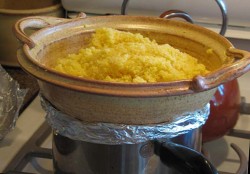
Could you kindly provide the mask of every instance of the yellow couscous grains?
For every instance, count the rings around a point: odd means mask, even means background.
[[[80,49],[78,53],[69,55],[66,57],[58,59],[55,67],[53,67],[55,70],[72,75],[85,78],[113,82],[131,82],[135,83],[158,82],[164,82],[177,80],[190,79],[197,75],[203,75],[209,72],[204,65],[199,63],[197,59],[172,47],[167,44],[160,45],[154,41],[138,33],[135,34],[130,32],[120,31],[110,28],[101,28],[96,30],[91,39],[89,45],[85,48]]]

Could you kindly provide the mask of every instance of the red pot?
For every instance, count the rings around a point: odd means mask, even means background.
[[[238,82],[237,80],[233,80],[233,81],[228,82],[219,86],[218,89],[210,102],[211,108],[209,117],[206,123],[203,127],[202,130],[203,142],[210,141],[221,137],[225,135],[228,131],[234,127],[237,121],[239,116],[240,102],[240,94]]]

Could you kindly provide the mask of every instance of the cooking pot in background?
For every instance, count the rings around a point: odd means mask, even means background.
[[[239,116],[240,106],[240,92],[239,88],[238,81],[235,79],[219,86],[215,94],[211,100],[210,103],[210,114],[207,121],[206,122],[202,128],[202,141],[204,142],[213,140],[222,136],[223,136],[234,127],[237,122]]]
[[[60,2],[60,0],[44,0],[40,1],[32,0],[0,0],[0,26],[1,30],[0,37],[0,64],[4,65],[17,67],[19,65],[17,61],[16,51],[19,45],[19,44],[14,35],[13,36],[12,28],[16,21],[24,17],[38,15],[61,17],[65,16],[64,15],[64,12]],[[31,30],[28,32],[32,32]]]

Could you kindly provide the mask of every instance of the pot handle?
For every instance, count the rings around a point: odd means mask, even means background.
[[[170,142],[160,142],[156,140],[154,144],[155,148],[154,147],[155,154],[159,156],[161,161],[162,162],[167,166],[174,169],[179,172],[183,174],[191,174],[189,173],[196,174],[218,174],[217,170],[214,167],[202,154],[190,148],[177,144]]]
[[[195,76],[192,82],[192,90],[197,91],[201,91],[217,87],[218,86],[223,83],[227,82],[239,77],[244,74],[248,71],[250,70],[250,52],[249,52],[231,47],[228,51],[228,54],[233,56],[235,58],[234,62],[230,64],[225,66],[218,70],[204,76]]]
[[[168,19],[177,18],[181,18],[185,20],[190,23],[194,23],[194,22],[191,16],[187,13],[183,11],[179,10],[169,10],[164,12],[158,17]]]
[[[18,39],[25,44],[27,44],[30,49],[36,46],[34,42],[25,32],[26,29],[30,28],[34,28],[39,29],[47,27],[51,25],[54,25],[71,20],[72,19],[60,18],[48,16],[31,16],[33,17],[29,17],[23,18],[17,21],[13,27],[13,32]],[[87,14],[83,13],[79,13],[77,17],[75,18],[85,18]]]

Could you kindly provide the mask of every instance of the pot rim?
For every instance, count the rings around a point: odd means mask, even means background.
[[[18,60],[21,67],[39,79],[64,88],[68,88],[72,90],[96,94],[116,96],[137,97],[172,96],[186,94],[190,94],[205,91],[214,88],[225,82],[237,77],[243,74],[250,69],[250,67],[242,69],[243,70],[236,74],[234,68],[234,74],[231,72],[227,75],[234,76],[229,79],[217,79],[216,83],[209,85],[202,83],[211,83],[211,80],[214,80],[215,76],[221,76],[229,68],[233,68],[230,66],[231,67],[224,66],[216,75],[212,72],[204,76],[197,76],[192,79],[188,80],[183,80],[167,82],[139,83],[132,83],[110,82],[103,81],[99,80],[95,80],[78,77],[66,74],[56,71],[36,61],[30,56],[29,51],[30,47],[26,44],[24,44],[23,49],[19,49]],[[228,50],[230,54],[234,54],[235,57],[237,53],[241,58],[243,57],[248,60],[247,64],[249,64],[250,56],[248,52],[243,52],[234,48],[230,41],[216,33],[212,31],[197,25],[190,24],[185,22],[171,20],[172,24],[177,24],[191,28],[195,30],[196,29],[220,40],[223,44]],[[75,22],[85,20],[77,18],[79,19],[66,20],[57,24],[49,26],[38,31],[37,34],[47,30],[52,29],[55,27],[61,27],[64,29],[65,26],[69,26]],[[143,18],[153,20],[158,20],[171,21],[167,19],[162,19],[157,17],[141,16],[99,16],[97,17],[90,17],[94,19],[107,18],[113,18]],[[31,37],[35,35],[33,34]]]
[[[192,80],[184,80],[168,82],[162,82],[140,83],[130,83],[112,82],[83,78],[67,74],[62,73],[47,67],[32,60],[29,55],[25,55],[25,51],[20,48],[18,51],[18,59],[20,66],[27,72],[31,74],[38,79],[45,82],[58,86],[76,91],[90,93],[90,94],[107,95],[111,96],[132,97],[148,97],[171,96],[185,94],[190,94],[195,92],[187,86],[191,86]],[[176,86],[183,86],[183,88],[176,88]],[[28,56],[28,59],[24,58]],[[51,78],[46,78],[49,76]]]
[[[7,14],[14,15],[32,15],[30,14],[35,15],[33,14],[37,15],[41,14],[55,11],[61,8],[62,8],[62,4],[60,3],[58,3],[47,7],[34,9],[20,9],[16,10],[12,9],[8,9],[0,8],[0,14],[4,14],[9,15]]]

